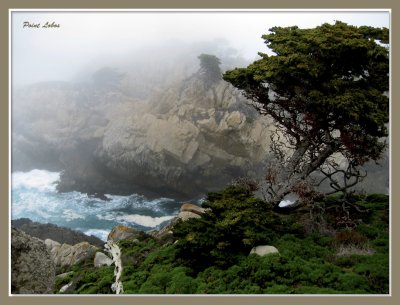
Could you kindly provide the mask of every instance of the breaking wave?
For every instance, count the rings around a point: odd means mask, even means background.
[[[109,201],[95,198],[79,192],[57,193],[56,185],[60,178],[60,173],[37,169],[27,172],[13,172],[11,179],[11,219],[26,218],[43,223],[51,223],[61,226],[79,230],[88,235],[94,235],[105,240],[109,231],[116,225],[127,225],[144,231],[158,229],[168,222],[178,213],[181,202],[168,198],[160,198],[149,200],[143,196],[136,194],[128,196],[106,195]]]

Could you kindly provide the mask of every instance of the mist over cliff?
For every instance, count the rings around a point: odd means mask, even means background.
[[[12,171],[27,171],[33,169],[43,169],[63,172],[57,190],[64,191],[76,190],[91,194],[127,194],[138,193],[153,197],[164,196],[179,198],[190,198],[223,187],[237,177],[248,176],[263,180],[264,164],[268,159],[271,123],[250,107],[238,91],[221,79],[211,81],[201,74],[199,55],[209,54],[219,59],[221,72],[236,67],[244,67],[255,59],[232,47],[231,40],[218,39],[212,34],[208,40],[203,32],[196,38],[184,40],[172,37],[145,43],[137,37],[137,45],[133,47],[135,40],[131,38],[129,45],[117,44],[107,47],[103,42],[98,44],[98,55],[81,53],[74,49],[69,50],[71,54],[53,65],[53,71],[46,66],[33,75],[27,64],[25,76],[21,60],[15,67],[12,95]],[[388,192],[388,153],[379,165],[367,164],[369,176],[361,187],[369,191]],[[75,52],[80,54],[80,59],[73,62]],[[243,43],[253,48],[260,49],[251,43]],[[267,30],[265,26],[259,28],[261,34]],[[59,77],[51,77],[50,69]],[[74,66],[74,73],[67,66]],[[104,34],[112,40],[112,35]],[[89,44],[82,40],[82,45]]]
[[[189,197],[222,187],[239,176],[256,176],[268,148],[268,121],[255,112],[232,86],[220,79],[211,83],[200,72],[198,56],[206,52],[216,54],[221,62],[221,70],[247,64],[245,60],[237,55],[223,40],[202,44],[192,44],[171,42],[154,49],[135,51],[131,57],[111,66],[94,67],[81,75],[81,82],[45,82],[33,84],[15,91],[13,98],[12,127],[12,171],[40,168],[51,170],[62,170],[61,181],[58,186],[61,191],[77,190],[90,193],[108,193],[129,194],[136,192],[157,196],[175,196]],[[162,56],[156,56],[160,49],[164,50]]]

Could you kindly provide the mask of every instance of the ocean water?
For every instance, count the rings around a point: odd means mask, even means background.
[[[160,198],[153,200],[149,200],[143,196],[136,194],[126,196],[106,195],[110,200],[108,201],[90,197],[85,194],[78,192],[57,193],[56,184],[60,178],[60,173],[37,169],[27,172],[13,172],[11,178],[11,219],[28,218],[39,223],[50,223],[80,231],[88,235],[94,235],[105,241],[112,227],[119,225],[126,225],[141,230],[147,231],[160,228],[168,223],[172,218],[176,216],[182,203],[170,198]]]

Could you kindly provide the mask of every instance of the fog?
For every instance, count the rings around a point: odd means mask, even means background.
[[[389,12],[279,12],[275,11],[217,12],[137,12],[35,12],[13,11],[12,16],[11,72],[12,82],[12,171],[27,171],[41,169],[62,172],[57,188],[62,192],[77,191],[93,194],[140,194],[189,199],[223,187],[238,177],[262,177],[270,142],[271,122],[251,108],[237,90],[219,78],[202,73],[198,57],[201,53],[218,56],[221,70],[246,66],[257,58],[259,52],[269,53],[261,36],[274,26],[296,26],[310,28],[338,20],[357,26],[389,27]],[[381,177],[380,185],[387,189],[387,162],[384,173],[374,173],[374,183]],[[47,22],[52,26],[43,27]]]
[[[193,50],[192,58],[186,60],[195,62],[197,56],[203,52],[212,52],[210,45],[224,45],[224,52],[228,52],[247,61],[251,61],[257,58],[257,51],[266,52],[267,50],[261,37],[273,26],[291,26],[296,25],[302,28],[315,27],[325,22],[332,23],[338,20],[357,26],[366,25],[377,27],[389,27],[389,13],[382,11],[354,11],[350,12],[332,11],[297,12],[267,11],[230,11],[220,12],[204,11],[200,12],[168,11],[151,12],[147,11],[91,12],[13,11],[12,16],[12,86],[19,86],[42,81],[78,81],[84,79],[87,75],[104,66],[113,66],[120,67],[139,58],[151,62],[154,57],[173,58],[174,53],[183,55],[181,48]],[[24,22],[43,25],[47,22],[58,24],[60,27],[48,28],[24,27]]]

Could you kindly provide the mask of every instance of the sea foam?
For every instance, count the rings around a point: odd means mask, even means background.
[[[13,219],[26,218],[43,223],[50,223],[84,232],[85,234],[94,235],[104,240],[115,225],[126,225],[142,230],[157,229],[164,223],[170,220],[179,212],[180,202],[169,198],[158,198],[150,200],[140,194],[132,194],[128,196],[108,195],[109,201],[91,197],[77,191],[62,193],[56,192],[56,184],[60,178],[60,173],[37,169],[29,172],[12,172],[11,194],[12,210],[11,215]]]
[[[56,189],[56,184],[60,178],[60,172],[53,172],[42,170],[37,169],[27,172],[16,172],[12,173],[12,178],[11,182],[14,189],[18,188],[35,189],[41,192],[54,192]]]

